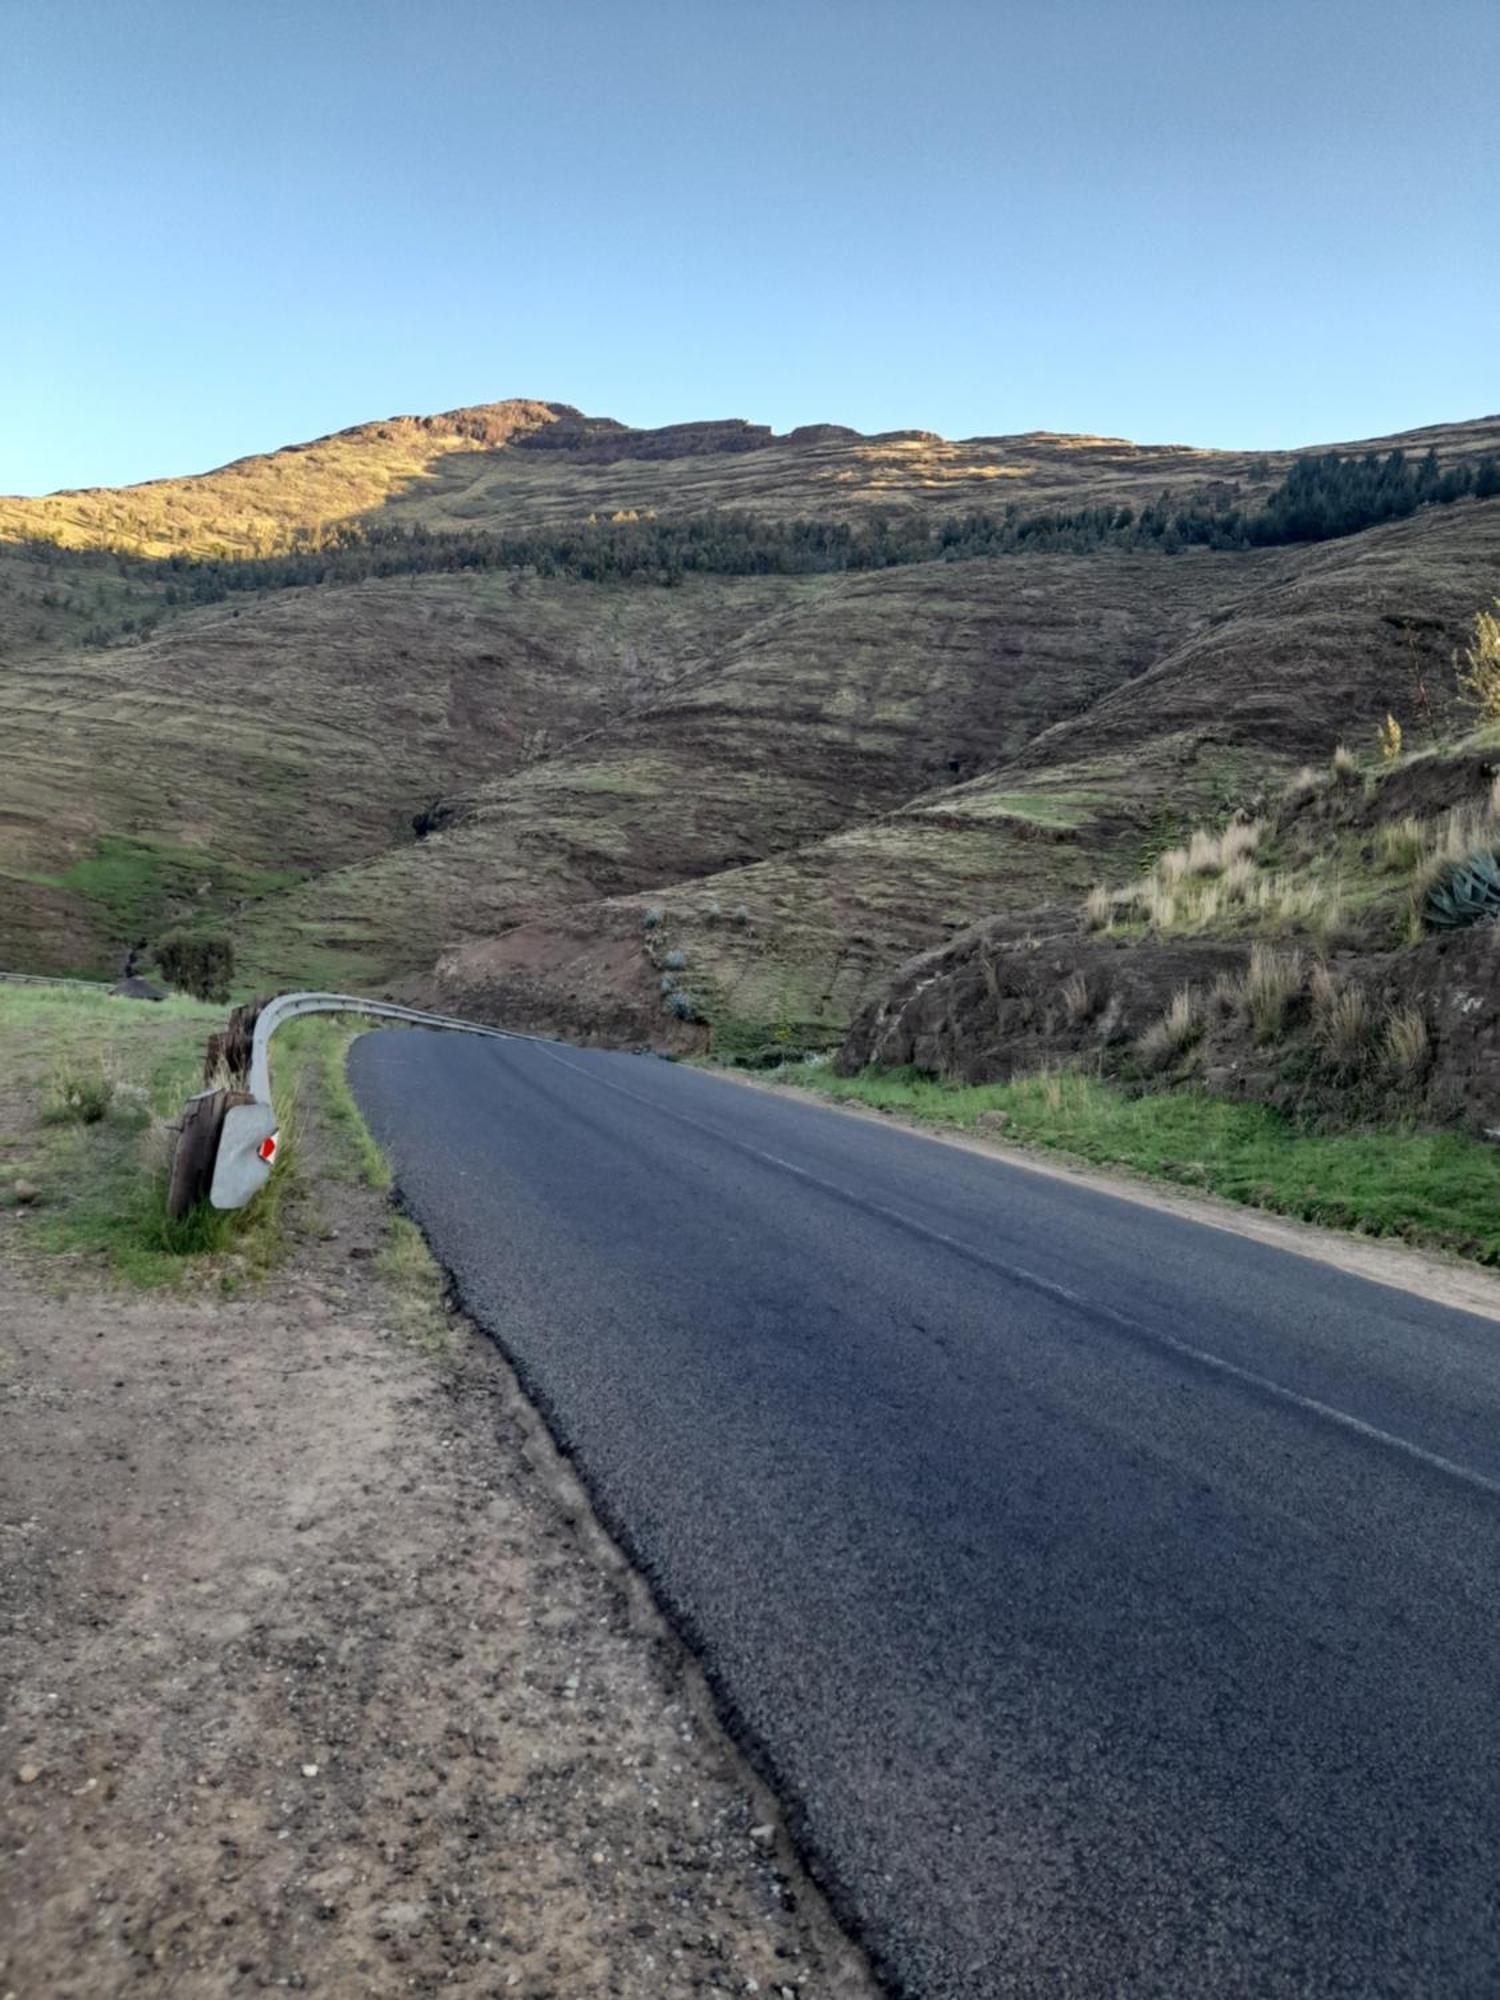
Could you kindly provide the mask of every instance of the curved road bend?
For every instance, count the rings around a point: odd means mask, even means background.
[[[474,1316],[494,1333],[708,1671],[719,1696],[786,1801],[796,1831],[894,1989],[929,2000],[1046,1996],[1402,1995],[1493,2000],[1500,1986],[1500,1327],[1242,1238],[917,1137],[654,1060],[550,1045],[387,1030],[355,1044],[351,1078],[411,1206]]]

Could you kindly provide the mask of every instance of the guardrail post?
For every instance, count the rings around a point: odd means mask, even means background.
[[[209,1197],[225,1115],[232,1105],[249,1101],[246,1093],[219,1088],[202,1091],[189,1099],[182,1117],[172,1162],[167,1201],[169,1217],[179,1220]]]
[[[269,1053],[271,1038],[283,1022],[308,1014],[350,1014],[496,1039],[532,1041],[543,1038],[357,996],[296,991],[234,1010],[227,1030],[210,1038],[207,1071],[247,1066],[244,1077],[249,1089],[207,1089],[189,1101],[180,1129],[169,1198],[172,1215],[179,1217],[205,1196],[216,1209],[242,1208],[268,1178],[277,1150],[276,1118],[272,1101]]]

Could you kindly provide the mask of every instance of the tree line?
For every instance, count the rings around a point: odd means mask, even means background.
[[[1182,501],[1166,490],[1151,502],[1025,512],[1019,504],[937,517],[906,509],[873,511],[854,520],[768,519],[748,511],[711,511],[668,518],[628,514],[566,526],[464,530],[433,529],[420,525],[344,524],[315,535],[300,535],[277,553],[237,556],[229,551],[150,558],[118,550],[71,551],[44,540],[28,545],[36,559],[69,567],[108,564],[132,581],[157,585],[167,606],[219,602],[235,593],[423,574],[505,570],[585,581],[642,579],[671,586],[692,572],[734,576],[815,574],[1028,552],[1092,553],[1108,546],[1174,552],[1193,547],[1236,550],[1328,540],[1468,497],[1500,496],[1500,464],[1491,456],[1442,468],[1433,450],[1414,460],[1398,447],[1387,454],[1308,454],[1294,460],[1285,477],[1259,503],[1247,503],[1234,482],[1213,482]]]

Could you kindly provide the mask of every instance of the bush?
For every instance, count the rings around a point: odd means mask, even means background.
[[[114,1082],[100,1066],[80,1067],[64,1064],[54,1071],[43,1110],[44,1120],[49,1123],[69,1123],[92,1124],[101,1122],[110,1111],[114,1097]]]
[[[1476,612],[1471,637],[1458,678],[1459,697],[1485,722],[1500,721],[1500,599],[1497,599],[1493,610]]]
[[[233,973],[233,949],[229,936],[220,932],[198,931],[182,928],[167,933],[155,946],[156,963],[162,975],[173,988],[202,1001],[221,1002],[228,1000]]]
[[[680,971],[685,969],[687,963],[685,952],[679,948],[673,948],[666,953],[662,962],[666,969],[673,971]]]

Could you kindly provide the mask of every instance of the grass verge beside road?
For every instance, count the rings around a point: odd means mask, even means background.
[[[188,1095],[200,1088],[207,1036],[224,1025],[224,1009],[175,997],[160,1003],[131,1002],[85,986],[0,984],[0,1208],[13,1216],[10,1244],[25,1257],[147,1288],[209,1283],[226,1292],[274,1267],[287,1253],[289,1236],[304,1223],[316,1229],[315,1180],[357,1182],[388,1194],[391,1172],[360,1118],[344,1076],[344,1055],[359,1025],[325,1016],[293,1023],[277,1038],[272,1078],[283,1142],[268,1186],[244,1210],[225,1213],[204,1206],[177,1222],[166,1213],[166,1187],[176,1124]],[[388,1275],[425,1294],[442,1289],[413,1225],[395,1215],[380,1255],[393,1263]],[[303,1172],[307,1151],[316,1152],[315,1172]]]
[[[240,1219],[203,1208],[177,1223],[167,1216],[165,1196],[175,1123],[189,1094],[200,1088],[206,1037],[224,1021],[223,1009],[175,997],[156,1004],[127,1000],[90,987],[0,984],[0,1205],[25,1221],[11,1239],[23,1252],[69,1261],[148,1288],[176,1282],[210,1255],[231,1285],[238,1270],[273,1259],[277,1232],[276,1203],[260,1204]]]
[[[977,1086],[943,1082],[906,1068],[840,1077],[827,1064],[803,1063],[774,1073],[783,1082],[924,1124],[978,1133],[1029,1147],[1049,1149],[1090,1165],[1119,1168],[1324,1226],[1401,1239],[1492,1265],[1500,1264],[1500,1153],[1481,1142],[1453,1132],[1390,1129],[1327,1134],[1301,1132],[1275,1110],[1186,1089],[1134,1097],[1085,1075],[1054,1073]]]

